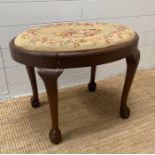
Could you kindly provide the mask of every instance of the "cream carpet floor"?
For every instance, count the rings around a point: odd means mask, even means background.
[[[125,120],[121,119],[118,112],[119,111],[120,99],[124,80],[124,76],[118,76],[107,80],[97,81],[97,90],[94,94],[87,91],[87,85],[83,85],[70,88],[61,89],[59,95],[60,128],[63,135],[62,143],[58,145],[54,145],[50,142],[48,134],[51,127],[51,123],[49,109],[46,95],[41,93],[40,97],[41,107],[34,109],[31,107],[29,101],[30,97],[19,98],[0,102],[0,153],[155,153],[155,69],[137,72],[128,100],[128,104],[131,110],[131,115],[129,119]]]

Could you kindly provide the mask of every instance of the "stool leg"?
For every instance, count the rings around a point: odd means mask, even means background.
[[[95,77],[96,71],[96,66],[91,66],[91,74],[90,81],[88,85],[88,89],[90,92],[94,92],[96,89]]]
[[[31,103],[32,107],[39,107],[40,103],[39,102],[38,96],[38,92],[36,80],[35,74],[34,67],[28,66],[26,66],[27,71],[30,81],[32,89],[33,95],[31,98]]]
[[[136,70],[139,63],[140,55],[140,53],[137,49],[137,51],[128,57],[126,58],[127,66],[127,70],[125,82],[123,91],[122,96],[121,102],[120,113],[120,117],[124,118],[125,119],[129,117],[130,115],[130,111],[128,107],[127,106],[127,99],[131,85],[133,81]]]
[[[55,144],[57,144],[61,142],[61,131],[59,130],[58,121],[58,94],[57,81],[58,77],[62,74],[63,70],[57,69],[39,69],[38,72],[42,79],[43,79],[46,89],[48,97],[50,109],[52,122],[52,128],[50,132],[50,136],[49,134],[51,141]]]

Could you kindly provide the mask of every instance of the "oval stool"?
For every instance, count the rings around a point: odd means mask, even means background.
[[[127,27],[121,25],[113,24],[100,23],[86,22],[70,22],[68,23],[63,23],[53,24],[45,26],[33,28],[26,31],[20,34],[10,42],[10,46],[12,58],[18,62],[26,65],[27,70],[30,80],[33,92],[33,95],[31,99],[31,105],[34,107],[38,107],[39,105],[38,93],[35,74],[34,67],[38,67],[38,72],[44,82],[46,89],[48,97],[50,108],[52,123],[52,128],[50,132],[50,138],[52,142],[56,144],[60,143],[61,139],[61,132],[58,125],[58,96],[57,79],[62,73],[64,68],[69,68],[86,67],[91,66],[91,75],[90,82],[88,86],[88,90],[92,92],[96,90],[95,78],[96,66],[98,65],[107,63],[119,60],[125,58],[127,63],[127,70],[125,82],[123,91],[122,96],[120,110],[120,116],[125,119],[129,117],[130,111],[127,105],[127,99],[132,82],[139,62],[140,54],[139,50],[137,48],[139,37],[134,31]]]

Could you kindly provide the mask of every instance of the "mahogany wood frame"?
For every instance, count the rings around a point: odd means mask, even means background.
[[[34,108],[39,106],[38,92],[34,68],[37,67],[39,74],[43,80],[45,85],[48,97],[51,114],[52,125],[52,129],[50,131],[50,138],[53,143],[57,144],[61,142],[61,132],[59,128],[58,121],[58,96],[57,79],[62,73],[64,68],[69,68],[86,67],[91,66],[91,72],[90,81],[88,87],[88,91],[96,91],[96,85],[95,80],[96,66],[98,65],[116,61],[121,59],[126,58],[127,66],[127,71],[122,96],[120,110],[120,116],[125,119],[129,117],[130,111],[127,105],[127,100],[130,88],[137,68],[139,62],[140,54],[139,50],[137,48],[139,38],[137,34],[136,34],[135,38],[128,42],[107,48],[88,50],[83,51],[67,52],[51,51],[53,52],[35,51],[31,51],[18,47],[14,45],[14,38],[10,43],[11,54],[13,59],[25,65],[26,65],[27,70],[30,80],[32,88],[33,95],[31,99],[31,104]]]

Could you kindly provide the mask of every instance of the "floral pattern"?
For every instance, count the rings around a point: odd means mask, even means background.
[[[59,52],[64,51],[68,52],[72,51],[76,51],[101,48],[108,47],[118,44],[126,42],[134,38],[135,36],[135,32],[126,26],[114,24],[99,23],[87,22],[72,22],[68,23],[58,23],[30,29],[18,35],[15,40],[15,45],[24,48],[28,50],[41,51],[55,51]]]

